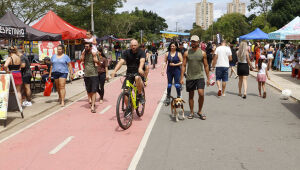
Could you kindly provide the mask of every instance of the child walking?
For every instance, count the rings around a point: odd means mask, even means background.
[[[265,86],[266,78],[268,78],[270,80],[268,73],[268,65],[265,63],[266,59],[266,55],[263,53],[260,57],[258,63],[258,68],[257,79],[258,83],[259,97],[267,98],[266,97],[266,90]],[[263,95],[261,95],[261,87],[263,90]]]

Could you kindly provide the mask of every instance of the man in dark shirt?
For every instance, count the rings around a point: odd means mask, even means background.
[[[138,74],[136,75],[134,80],[130,80],[131,82],[135,81],[138,91],[138,99],[142,105],[143,104],[145,103],[145,100],[142,94],[143,83],[142,80],[141,76],[144,77],[144,73],[145,74],[143,69],[145,61],[146,55],[144,51],[139,48],[139,45],[137,40],[132,40],[130,44],[130,49],[129,49],[125,51],[124,52],[121,58],[116,67],[111,75],[113,77],[115,77],[116,72],[120,69],[122,65],[126,62],[127,67],[127,71],[126,74]],[[123,87],[124,89],[124,85],[123,83]],[[124,83],[126,82],[125,80]]]
[[[116,45],[115,43],[114,47],[116,59],[117,63],[118,61],[119,56],[120,58],[121,52],[121,48],[118,41],[117,43],[116,41]]]

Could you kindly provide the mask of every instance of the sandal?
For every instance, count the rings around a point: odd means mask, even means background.
[[[200,118],[202,120],[206,120],[206,115],[204,114],[197,113],[197,114]]]
[[[266,92],[263,93],[263,98],[266,98]]]
[[[96,113],[96,112],[95,105],[93,109],[91,107],[91,111],[92,113]]]
[[[194,119],[194,113],[190,113],[188,116],[188,119]]]

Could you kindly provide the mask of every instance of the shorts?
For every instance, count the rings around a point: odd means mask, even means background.
[[[31,84],[31,80],[32,76],[30,75],[26,75],[22,77],[22,80],[24,84]]]
[[[248,76],[249,74],[249,67],[248,63],[238,63],[237,70],[238,77],[239,76]]]
[[[228,80],[228,69],[230,68],[226,67],[216,67],[216,80],[218,81],[222,80],[223,82],[227,82]]]
[[[84,77],[84,80],[87,93],[96,93],[99,87],[99,80],[98,76],[94,76],[90,77]]]
[[[69,73],[52,72],[51,76],[55,79],[63,78],[67,78],[68,74]]]
[[[268,54],[267,57],[267,59],[274,59],[274,58],[273,54]]]
[[[266,74],[257,74],[257,81],[260,82],[266,82]]]
[[[22,83],[22,78],[21,71],[12,71],[12,75],[14,80],[15,85],[22,85],[23,81]]]
[[[125,89],[126,87],[126,80],[130,80],[129,81],[132,85],[135,81],[135,77],[126,77],[124,81],[123,80],[122,89]],[[146,81],[144,77],[139,75],[141,78],[144,83]]]
[[[186,80],[186,91],[189,92],[200,89],[204,89],[205,87],[205,82],[204,78],[199,78],[201,79],[191,80]]]

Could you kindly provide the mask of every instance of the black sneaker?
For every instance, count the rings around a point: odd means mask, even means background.
[[[142,94],[139,94],[138,96],[138,100],[140,104],[145,104],[145,100]]]
[[[166,97],[166,98],[164,102],[167,107],[170,103],[170,97]]]

